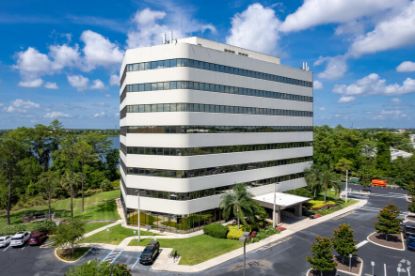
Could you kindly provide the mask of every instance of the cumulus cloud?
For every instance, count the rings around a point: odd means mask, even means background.
[[[114,74],[113,73],[110,77],[110,81],[109,82],[111,86],[118,86],[119,84],[120,79],[118,75]]]
[[[95,80],[94,80],[91,86],[91,89],[96,90],[101,90],[105,89],[105,85],[104,84],[101,80],[97,79]]]
[[[75,47],[71,47],[65,44],[61,45],[53,45],[49,47],[49,54],[51,58],[53,61],[51,64],[52,69],[56,70],[60,70],[64,68],[65,67],[76,67],[80,65],[81,59],[78,47],[77,44]]]
[[[3,109],[7,112],[14,112],[25,113],[29,110],[39,108],[40,106],[40,105],[36,103],[29,100],[17,99],[14,101],[8,106]]]
[[[162,43],[162,34],[165,33],[170,34],[172,31],[175,38],[179,38],[196,33],[202,33],[208,31],[215,33],[216,31],[215,27],[211,24],[202,23],[195,19],[193,17],[190,11],[183,9],[185,8],[167,4],[167,11],[154,10],[147,8],[136,12],[132,20],[134,27],[128,31],[127,37],[127,44],[128,48],[133,48],[153,45]]]
[[[318,90],[323,88],[323,85],[321,81],[317,80],[316,79],[313,83],[313,86],[314,90]]]
[[[404,111],[397,109],[392,109],[388,110],[382,109],[376,114],[375,114],[374,118],[375,120],[394,119],[403,119],[408,117],[408,116]]]
[[[54,90],[57,89],[58,89],[58,87],[57,83],[53,82],[46,82],[44,86],[45,88]]]
[[[323,65],[321,64],[326,64],[326,68],[321,72],[318,75],[319,78],[326,79],[331,79],[329,80],[337,79],[341,77],[346,73],[347,69],[347,65],[346,58],[343,56],[335,56],[333,57],[321,57],[313,64],[316,66]]]
[[[401,12],[393,16],[385,18],[377,23],[372,31],[369,32],[364,35],[357,38],[352,44],[349,51],[349,55],[356,57],[366,54],[369,54],[381,51],[393,49],[409,45],[415,44],[415,1],[410,1],[408,5],[403,5]],[[395,5],[397,4],[393,1],[378,1],[381,2],[386,2]],[[344,3],[350,4],[349,1]]]
[[[405,0],[387,1],[371,0],[350,0],[346,1],[340,0],[307,0],[293,13],[287,16],[281,26],[281,31],[286,32],[298,31],[310,28],[318,25],[332,23],[343,23],[352,21],[365,16],[369,16],[398,6],[403,3],[408,2]]]
[[[273,9],[265,7],[258,3],[250,5],[244,12],[235,14],[232,19],[232,25],[229,36],[226,37],[226,42],[233,45],[261,52],[270,53],[274,52],[277,46],[279,35],[278,29],[281,23],[279,19],[277,18]]]
[[[343,103],[353,101],[357,96],[368,95],[374,95],[376,94],[393,96],[411,93],[415,93],[415,79],[408,78],[404,80],[402,84],[395,83],[391,84],[387,84],[386,80],[381,78],[378,74],[372,73],[362,78],[351,84],[347,85],[344,84],[340,85],[334,85],[333,92],[342,95],[339,101]]]
[[[397,72],[415,72],[415,62],[409,61],[405,61],[401,63],[396,69]]]
[[[94,118],[98,118],[103,117],[106,115],[105,112],[102,111],[102,112],[95,113],[93,116]]]
[[[51,119],[65,118],[69,118],[70,116],[71,115],[62,112],[56,111],[51,111],[53,112],[49,112],[44,115],[44,118]]]
[[[67,79],[70,85],[80,91],[86,90],[88,88],[89,80],[89,79],[81,75],[69,75],[68,74]]]
[[[398,104],[401,102],[400,98],[395,97],[394,99],[393,97],[391,101],[393,102],[391,103]]]
[[[35,88],[39,87],[43,85],[43,80],[40,78],[35,78],[37,79],[33,79],[23,80],[18,83],[18,84],[20,87],[29,88]]]

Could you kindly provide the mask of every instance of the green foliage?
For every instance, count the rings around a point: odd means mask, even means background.
[[[329,208],[335,206],[336,204],[336,202],[332,201],[313,200],[312,200],[310,200],[306,203],[310,205],[310,209],[313,210],[317,210],[325,208]]]
[[[225,239],[227,236],[228,228],[225,226],[219,223],[212,223],[214,224],[210,224],[203,227],[203,232],[207,235],[217,238],[221,238]]]
[[[332,242],[334,249],[342,258],[344,261],[351,253],[352,255],[356,254],[357,250],[354,239],[353,235],[353,231],[350,226],[351,225],[345,224],[341,224],[338,228],[334,230]]]
[[[13,235],[18,232],[22,231],[26,231],[27,226],[23,224],[12,224],[10,225],[5,225],[1,228],[0,229],[0,235]]]
[[[242,228],[243,227],[233,226],[228,226],[229,230],[226,237],[228,239],[232,239],[237,240],[242,236],[244,232]]]
[[[105,276],[109,275],[116,276],[130,276],[131,273],[125,264],[112,264],[108,262],[99,262],[96,260],[92,260],[75,267],[70,268],[68,272],[64,276],[86,276],[90,275],[97,276]]]
[[[377,223],[375,224],[375,228],[378,233],[386,235],[386,237],[391,234],[396,234],[400,232],[400,224],[401,220],[399,218],[399,214],[400,212],[397,206],[390,204],[383,208],[380,212],[377,217],[378,219]]]
[[[51,233],[55,232],[57,228],[57,225],[52,221],[47,220],[45,221],[37,222],[30,224],[30,226],[28,228],[29,231],[39,231]]]
[[[252,238],[251,242],[256,242],[260,240],[264,239],[272,235],[280,233],[279,232],[279,231],[272,227],[268,227],[264,229],[261,229],[257,232],[256,237]]]
[[[73,252],[74,247],[80,239],[85,233],[84,224],[85,223],[78,219],[72,219],[62,222],[56,229],[54,239],[54,245],[58,247],[67,248]]]
[[[103,191],[109,191],[113,190],[113,186],[111,182],[107,179],[104,179],[100,186],[100,189]]]
[[[312,197],[314,196],[312,192],[306,187],[296,189],[287,191],[285,192],[287,193],[300,196],[307,197]]]
[[[311,248],[312,256],[307,257],[307,260],[310,264],[313,270],[321,272],[327,272],[335,270],[336,264],[333,258],[333,247],[330,239],[325,237],[317,237]]]

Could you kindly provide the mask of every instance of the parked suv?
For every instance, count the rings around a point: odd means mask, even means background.
[[[144,265],[150,265],[154,262],[158,255],[160,250],[160,245],[158,241],[154,240],[147,245],[142,253],[141,253],[139,262]]]
[[[405,222],[403,226],[403,230],[405,238],[407,238],[409,236],[415,236],[415,223],[413,222]]]
[[[11,241],[11,237],[9,236],[1,236],[0,239],[0,249],[1,247],[5,247],[9,246],[9,245]]]
[[[28,231],[24,232],[19,232],[14,235],[11,239],[11,241],[10,246],[15,247],[21,246],[25,245],[28,240],[29,240],[30,236],[30,232],[26,232]]]
[[[29,241],[29,245],[33,246],[36,245],[41,245],[48,237],[47,233],[45,232],[40,231],[36,231],[31,233]]]

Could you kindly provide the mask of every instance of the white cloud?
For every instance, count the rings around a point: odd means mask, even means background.
[[[341,96],[339,100],[337,101],[340,103],[347,103],[351,102],[355,100],[355,97],[353,96]]]
[[[53,82],[46,82],[44,86],[45,88],[50,89],[54,89],[52,90],[58,89],[58,87],[57,83]]]
[[[415,62],[409,61],[405,61],[403,62],[395,69],[399,72],[415,72]]]
[[[196,33],[202,33],[208,31],[215,33],[216,31],[215,27],[210,24],[204,24],[193,18],[191,12],[181,7],[176,6],[166,2],[166,11],[160,11],[147,8],[136,12],[132,20],[134,27],[128,31],[127,46],[128,48],[132,48],[155,45],[162,43],[162,34],[165,33],[169,36],[172,31],[175,38],[179,38]]]
[[[400,95],[415,92],[415,79],[408,78],[404,80],[402,84],[395,83],[391,84],[387,84],[386,79],[381,79],[378,74],[372,73],[362,78],[351,84],[347,85],[334,85],[333,92],[341,95],[340,102],[349,102],[353,100],[358,96],[367,95],[373,95],[377,94],[384,95]]]
[[[326,79],[331,79],[329,80],[337,79],[341,77],[345,74],[347,70],[347,66],[346,59],[344,56],[335,56],[333,57],[321,57],[313,64],[317,66],[318,66],[324,63],[326,64],[326,68],[321,72],[318,75],[319,78]]]
[[[393,102],[391,103],[398,104],[401,102],[400,98],[395,97],[394,99],[393,97],[391,101]]]
[[[235,14],[232,19],[232,25],[229,36],[226,38],[226,42],[233,45],[261,52],[270,53],[274,52],[276,50],[279,36],[278,29],[281,23],[279,19],[277,18],[273,9],[265,7],[258,3],[254,3],[241,13]]]
[[[31,88],[35,88],[39,87],[43,85],[43,80],[41,78],[37,78],[35,79],[23,80],[18,83],[18,84],[20,87]]]
[[[79,91],[82,91],[88,88],[89,80],[89,79],[81,75],[68,75],[67,78],[68,81],[71,86],[75,88]]]
[[[113,73],[110,77],[110,85],[113,86],[118,86],[119,84],[120,79],[118,75],[114,74]]]
[[[366,54],[368,54],[386,50],[398,48],[404,46],[415,44],[415,1],[411,1],[406,5],[400,6],[401,12],[381,20],[377,23],[372,31],[367,33],[363,36],[358,37],[352,44],[349,50],[349,55],[356,57]],[[384,2],[396,5],[395,1],[378,1],[380,2]],[[349,1],[344,1],[349,5]]]
[[[314,90],[318,90],[323,88],[323,85],[321,81],[317,80],[316,79],[313,83],[313,86]]]
[[[81,59],[78,47],[77,44],[75,47],[71,47],[65,44],[61,45],[53,45],[49,47],[49,54],[51,58],[53,61],[51,66],[53,70],[60,70],[64,68],[65,67],[75,67],[80,66],[80,59]]]
[[[69,118],[71,116],[68,114],[57,111],[51,111],[53,112],[49,112],[44,115],[44,118],[51,119],[65,118]]]
[[[408,1],[404,0],[387,1],[371,0],[307,0],[293,13],[287,16],[281,26],[281,31],[286,32],[298,31],[310,28],[318,25],[332,23],[345,23],[365,16],[369,16],[398,6]]]
[[[100,34],[90,30],[86,30],[81,34],[81,39],[85,44],[82,50],[84,54],[84,64],[87,70],[92,70],[98,66],[102,66],[106,67],[114,65],[118,65],[121,61],[123,56],[123,53],[116,44],[112,43],[111,41]]]
[[[94,80],[92,85],[91,88],[91,89],[96,90],[100,90],[105,89],[105,85],[104,84],[101,80],[97,79],[95,80]]]
[[[31,109],[35,109],[40,107],[40,105],[36,103],[29,100],[17,99],[11,103],[8,107],[5,107],[5,111],[8,112],[14,112],[25,113],[29,110]]]
[[[327,109],[324,107],[320,107],[319,110],[321,111],[325,111]]]
[[[102,111],[102,112],[95,113],[93,116],[95,118],[104,117],[106,115],[105,112]]]
[[[408,116],[404,111],[397,109],[393,109],[389,110],[381,109],[374,117],[375,120],[395,119],[400,119],[407,118]]]

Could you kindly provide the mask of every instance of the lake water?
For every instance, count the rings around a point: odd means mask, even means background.
[[[117,149],[121,148],[120,147],[120,140],[119,136],[110,136],[109,139],[111,140],[112,144],[112,148]]]

